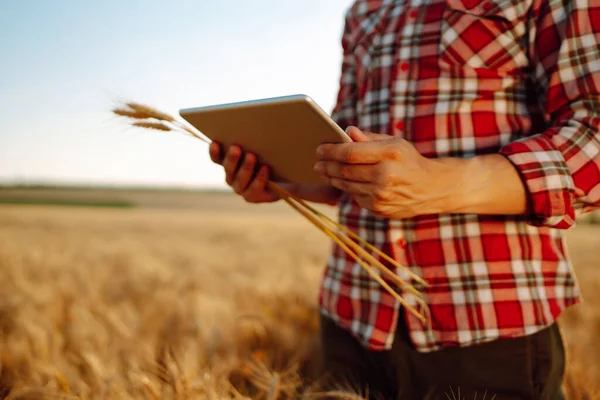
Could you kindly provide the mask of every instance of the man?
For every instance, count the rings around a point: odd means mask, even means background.
[[[355,2],[347,13],[342,43],[344,51],[339,97],[332,117],[354,138],[354,143],[319,146],[316,170],[331,184],[326,190],[292,185],[291,192],[307,200],[340,205],[339,221],[431,283],[430,288],[421,288],[431,315],[429,327],[403,310],[398,303],[335,245],[321,286],[322,332],[325,365],[335,378],[351,381],[379,396],[404,399],[439,398],[552,399],[564,399],[560,386],[564,368],[564,351],[556,320],[564,309],[578,302],[580,294],[565,247],[563,231],[573,225],[576,210],[588,211],[600,205],[600,5],[591,0],[381,0]],[[228,183],[249,202],[273,202],[278,198],[267,190],[268,167],[262,166],[255,172],[256,157],[235,146],[224,156],[218,144],[212,144],[211,159],[224,165]],[[405,294],[408,304],[415,305],[415,298]]]

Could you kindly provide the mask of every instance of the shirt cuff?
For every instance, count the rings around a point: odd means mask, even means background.
[[[500,154],[504,155],[515,167],[519,173],[527,191],[529,203],[526,217],[528,223],[534,226],[546,226],[559,229],[566,229],[574,225],[575,218],[574,197],[574,182],[563,155],[556,147],[550,138],[542,134],[538,134],[508,144],[501,149]]]

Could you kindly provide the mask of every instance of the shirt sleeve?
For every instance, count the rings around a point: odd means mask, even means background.
[[[344,130],[349,126],[357,126],[356,108],[357,96],[356,71],[356,65],[351,46],[352,29],[353,25],[352,18],[352,9],[349,9],[345,18],[342,40],[343,57],[341,71],[340,83],[336,103],[331,116],[334,121]]]
[[[540,5],[536,15],[535,37],[531,41],[530,49],[532,69],[549,122],[548,128],[542,132],[508,144],[501,151],[514,165],[520,174],[529,196],[528,222],[534,225],[566,229],[574,224],[576,210],[590,211],[600,206],[600,6],[596,0],[546,0],[533,3]]]

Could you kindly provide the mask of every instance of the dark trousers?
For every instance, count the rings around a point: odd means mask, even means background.
[[[322,356],[327,388],[352,388],[372,399],[394,399],[419,400],[423,399],[458,400],[483,400],[526,399],[565,400],[561,387],[565,364],[564,347],[557,324],[532,335],[511,339],[503,339],[463,348],[453,347],[430,353],[418,353],[410,342],[405,324],[400,322],[392,349],[384,352],[366,350],[348,331],[340,328],[327,318],[321,317]]]

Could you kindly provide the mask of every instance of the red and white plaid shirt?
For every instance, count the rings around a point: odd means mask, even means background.
[[[342,42],[344,53],[340,90],[333,117],[343,129],[350,124],[367,131],[406,138],[426,157],[469,157],[480,154],[499,153],[507,157],[520,172],[531,202],[526,216],[440,215],[398,220],[380,219],[359,206],[347,195],[340,202],[339,221],[428,281],[432,287],[422,290],[431,314],[430,328],[408,313],[401,314],[398,302],[335,245],[323,278],[320,299],[322,312],[355,335],[367,348],[377,350],[390,349],[399,316],[405,317],[413,343],[419,351],[427,352],[450,346],[463,346],[534,333],[552,323],[566,307],[578,302],[580,294],[566,250],[563,232],[574,224],[575,210],[588,210],[600,206],[600,4],[594,0],[358,0],[347,12]],[[416,307],[415,297],[405,293],[407,302]],[[398,272],[404,280],[411,280],[404,272]]]

